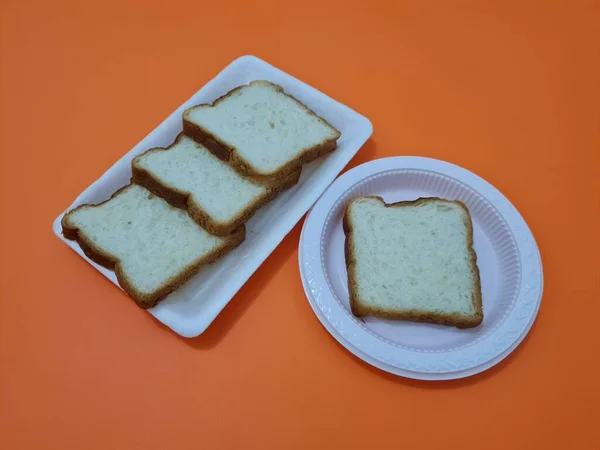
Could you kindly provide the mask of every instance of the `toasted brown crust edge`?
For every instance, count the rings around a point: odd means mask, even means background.
[[[335,150],[341,133],[327,121],[294,97],[286,93],[280,85],[263,80],[254,80],[247,85],[239,86],[220,97],[211,104],[204,104],[191,107],[183,113],[183,129],[185,134],[203,145],[221,159],[229,162],[241,173],[257,180],[270,181],[284,178],[303,165],[313,161]],[[279,92],[291,99],[302,108],[315,117],[322,123],[336,132],[336,136],[332,139],[327,140],[316,145],[302,150],[298,157],[290,161],[275,172],[265,174],[256,171],[249,163],[239,156],[236,148],[221,140],[204,128],[187,120],[186,116],[189,111],[198,108],[214,107],[238,90],[254,84],[267,84],[273,87]]]
[[[148,171],[138,166],[137,161],[148,153],[155,152],[167,151],[177,144],[182,136],[181,133],[172,144],[165,148],[152,148],[132,160],[132,180],[147,189],[154,194],[164,199],[173,206],[188,211],[189,215],[201,226],[212,234],[220,236],[228,236],[250,219],[257,210],[272,200],[284,190],[289,188],[297,183],[301,174],[301,169],[293,172],[276,183],[269,184],[264,195],[260,197],[245,210],[241,212],[229,222],[223,223],[216,221],[194,201],[192,196],[189,192],[180,190],[165,183]],[[247,180],[255,182],[252,178]]]
[[[388,204],[379,196],[358,197],[361,198],[373,198],[378,200],[386,207],[416,206],[431,201],[443,201],[458,204],[466,213],[467,219],[465,224],[467,228],[467,245],[471,258],[471,270],[475,280],[475,293],[471,300],[476,313],[470,317],[457,314],[445,314],[425,313],[417,310],[397,312],[392,312],[366,306],[361,303],[358,296],[354,270],[355,266],[355,259],[353,251],[352,222],[349,217],[349,209],[352,203],[359,198],[354,199],[347,204],[344,211],[343,228],[345,235],[345,260],[347,269],[351,311],[357,317],[372,316],[395,320],[401,320],[430,323],[452,326],[459,328],[471,328],[480,325],[483,320],[483,313],[480,274],[476,263],[477,257],[473,247],[473,226],[469,210],[464,203],[458,200],[451,200],[435,197],[420,198],[414,201],[402,201]]]
[[[190,265],[177,276],[173,277],[153,293],[145,295],[134,288],[132,284],[122,270],[118,259],[98,248],[81,233],[78,228],[70,226],[68,222],[69,214],[79,209],[97,207],[111,200],[128,188],[130,184],[119,189],[106,201],[96,204],[87,204],[81,205],[66,213],[61,221],[63,236],[68,239],[76,241],[88,257],[93,261],[109,269],[114,271],[120,286],[136,303],[140,308],[147,309],[153,307],[197,273],[203,265],[211,263],[223,256],[241,244],[245,238],[245,227],[238,228],[223,245],[204,257],[199,259]]]

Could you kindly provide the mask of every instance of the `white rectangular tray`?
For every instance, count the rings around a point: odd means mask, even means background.
[[[343,134],[338,142],[338,148],[331,154],[304,167],[298,184],[280,195],[277,199],[261,209],[246,225],[247,233],[246,239],[239,247],[217,262],[202,269],[197,275],[155,307],[148,310],[154,317],[183,337],[194,337],[202,333],[320,196],[352,158],[372,133],[372,125],[368,119],[306,84],[253,56],[244,56],[235,60],[180,107],[82,193],[54,222],[53,229],[56,235],[105,276],[118,286],[117,280],[114,273],[88,259],[75,241],[66,240],[62,235],[60,222],[65,212],[84,203],[99,203],[109,198],[112,193],[130,181],[132,159],[150,148],[168,146],[182,130],[182,114],[185,109],[198,104],[210,103],[233,88],[258,79],[268,80],[280,85],[288,92],[335,126]]]

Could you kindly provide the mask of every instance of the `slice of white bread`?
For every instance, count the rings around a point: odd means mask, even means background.
[[[380,197],[359,197],[350,202],[346,208],[343,222],[346,239],[345,253],[348,276],[351,308],[354,315],[358,317],[371,315],[384,318],[434,323],[462,328],[476,327],[483,319],[480,280],[473,244],[472,223],[468,209],[462,202],[433,198],[423,198],[413,201],[386,204]]]
[[[222,236],[228,235],[243,224],[262,206],[274,198],[283,190],[297,183],[301,172],[297,170],[277,183],[265,184],[256,182],[239,174],[227,163],[219,159],[203,146],[181,133],[172,145],[167,148],[157,148],[149,150],[133,160],[132,166],[133,180],[169,202],[174,206],[188,210],[191,217],[210,233]]]
[[[185,134],[202,143],[222,159],[229,161],[240,173],[259,179],[269,179],[285,177],[302,166],[334,150],[341,135],[339,131],[300,102],[284,92],[280,86],[266,81],[254,81],[247,85],[238,87],[215,101],[212,105],[206,104],[193,107],[183,113],[183,126]]]
[[[141,186],[131,184],[114,193],[110,199],[97,205],[82,205],[65,214],[62,220],[63,235],[67,238],[76,240],[90,259],[114,271],[121,287],[144,309],[152,307],[196,273],[202,265],[214,261],[241,243],[245,236],[245,228],[241,227],[234,234],[227,237],[217,237],[204,230],[184,211],[170,205]]]

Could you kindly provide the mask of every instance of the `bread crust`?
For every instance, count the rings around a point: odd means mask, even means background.
[[[473,247],[473,227],[471,217],[468,209],[464,203],[458,200],[451,200],[435,197],[420,198],[414,201],[403,201],[387,204],[380,196],[367,196],[359,198],[371,198],[379,200],[386,207],[414,206],[431,201],[441,201],[455,203],[466,212],[465,226],[467,227],[467,245],[471,260],[471,271],[475,284],[475,292],[471,300],[476,313],[470,317],[458,314],[439,314],[414,310],[402,310],[396,311],[384,310],[366,305],[359,299],[354,269],[356,264],[353,243],[353,226],[349,213],[349,208],[356,199],[349,202],[345,208],[343,220],[343,228],[345,235],[345,261],[347,269],[350,298],[350,304],[353,315],[357,317],[372,316],[388,319],[431,323],[456,327],[462,329],[476,327],[483,321],[483,313],[480,274],[476,263],[477,257]]]
[[[266,182],[283,179],[302,166],[319,158],[335,150],[337,146],[337,140],[342,134],[328,122],[291,95],[287,94],[281,86],[264,80],[255,80],[244,86],[239,86],[220,97],[211,104],[203,104],[190,108],[183,113],[183,130],[185,134],[203,145],[221,159],[228,162],[239,172],[254,179]],[[229,97],[238,90],[256,84],[267,84],[273,87],[279,92],[291,99],[299,106],[315,117],[322,123],[336,132],[334,138],[326,140],[316,145],[303,149],[296,158],[288,162],[275,172],[269,173],[263,173],[259,172],[240,156],[236,148],[214,135],[204,128],[187,120],[186,117],[189,111],[198,108],[209,108],[214,107]]]
[[[113,199],[130,186],[129,184],[114,192],[108,200],[97,204],[87,204],[81,205],[65,214],[61,221],[63,236],[68,239],[77,241],[84,252],[91,260],[109,269],[114,271],[120,286],[136,303],[140,308],[147,309],[155,306],[163,299],[178,288],[198,272],[203,265],[214,262],[241,244],[245,238],[245,226],[238,228],[223,245],[211,253],[195,261],[179,274],[166,282],[151,294],[144,294],[136,289],[122,270],[119,259],[111,255],[93,244],[80,230],[69,223],[69,215],[73,212],[80,209],[97,207]]]
[[[267,192],[230,221],[224,223],[214,220],[201,206],[194,202],[193,197],[188,191],[183,191],[167,184],[137,164],[144,155],[153,152],[167,151],[178,143],[184,134],[180,134],[172,144],[166,148],[153,148],[136,157],[132,162],[132,181],[144,187],[156,195],[164,199],[173,206],[188,211],[189,215],[201,226],[212,234],[220,236],[228,236],[250,219],[256,211],[279,195],[283,191],[298,183],[301,173],[301,169],[293,172],[286,177],[265,186]],[[245,177],[250,181],[256,184],[261,184],[252,179]]]

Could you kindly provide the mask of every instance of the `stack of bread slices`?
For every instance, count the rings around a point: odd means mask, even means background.
[[[90,259],[115,271],[120,286],[143,308],[153,307],[201,269],[203,265],[216,260],[242,243],[245,237],[245,222],[261,207],[298,182],[303,165],[335,150],[340,132],[278,86],[266,81],[255,81],[234,89],[211,104],[199,105],[186,110],[183,115],[183,131],[168,148],[151,148],[133,160],[131,183],[115,192],[108,201],[94,205],[82,205],[68,212],[62,219],[63,234],[67,238],[76,240]]]

